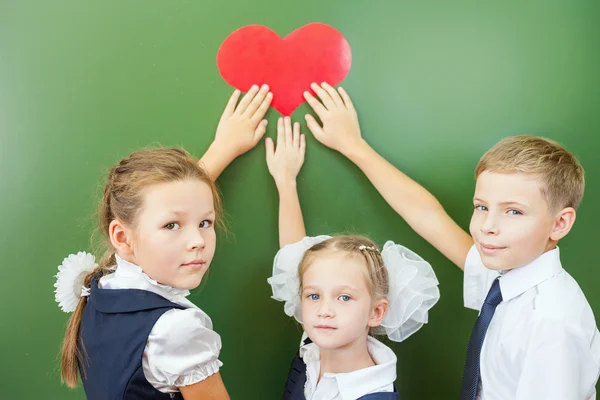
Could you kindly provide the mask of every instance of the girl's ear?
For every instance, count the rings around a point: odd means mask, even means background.
[[[128,257],[133,254],[132,241],[132,234],[131,230],[126,227],[123,223],[118,220],[113,220],[109,226],[108,232],[111,243],[117,252],[121,257]]]
[[[370,319],[368,325],[370,327],[375,327],[380,325],[384,318],[388,310],[389,304],[386,299],[381,299],[374,304]]]

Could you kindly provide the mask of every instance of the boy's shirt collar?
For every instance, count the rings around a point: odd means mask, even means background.
[[[504,302],[509,301],[557,274],[563,269],[560,260],[560,252],[558,246],[556,248],[545,252],[529,264],[509,271],[501,274],[500,285],[502,296]]]

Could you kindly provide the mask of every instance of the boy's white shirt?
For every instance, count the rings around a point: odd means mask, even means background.
[[[500,275],[500,284],[503,300],[497,307],[486,334],[481,353],[480,389],[477,398],[483,400],[531,400],[535,399],[554,400],[583,400],[596,399],[595,385],[600,374],[600,336],[592,310],[577,282],[561,267],[559,248],[548,251],[529,264],[501,275],[498,271],[489,270],[484,265],[474,245],[467,255],[464,279],[464,306],[479,311],[494,280]]]

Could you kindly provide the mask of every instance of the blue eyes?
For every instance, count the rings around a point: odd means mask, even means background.
[[[507,214],[512,215],[523,215],[523,214],[520,210],[514,209],[509,209],[508,211],[507,209]],[[475,210],[480,211],[489,211],[487,207],[482,205],[475,205],[474,208]]]
[[[343,302],[347,302],[351,300],[352,298],[348,295],[341,295],[337,298]],[[310,294],[306,297],[309,299],[315,301],[320,299],[320,296],[317,294]]]

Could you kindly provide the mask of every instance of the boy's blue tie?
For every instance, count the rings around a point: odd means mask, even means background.
[[[497,306],[502,300],[502,296],[499,283],[499,277],[493,283],[490,289],[483,305],[479,316],[473,328],[468,346],[466,361],[463,377],[461,396],[460,400],[475,400],[479,383],[480,371],[480,354],[485,336],[486,332],[494,314]]]

